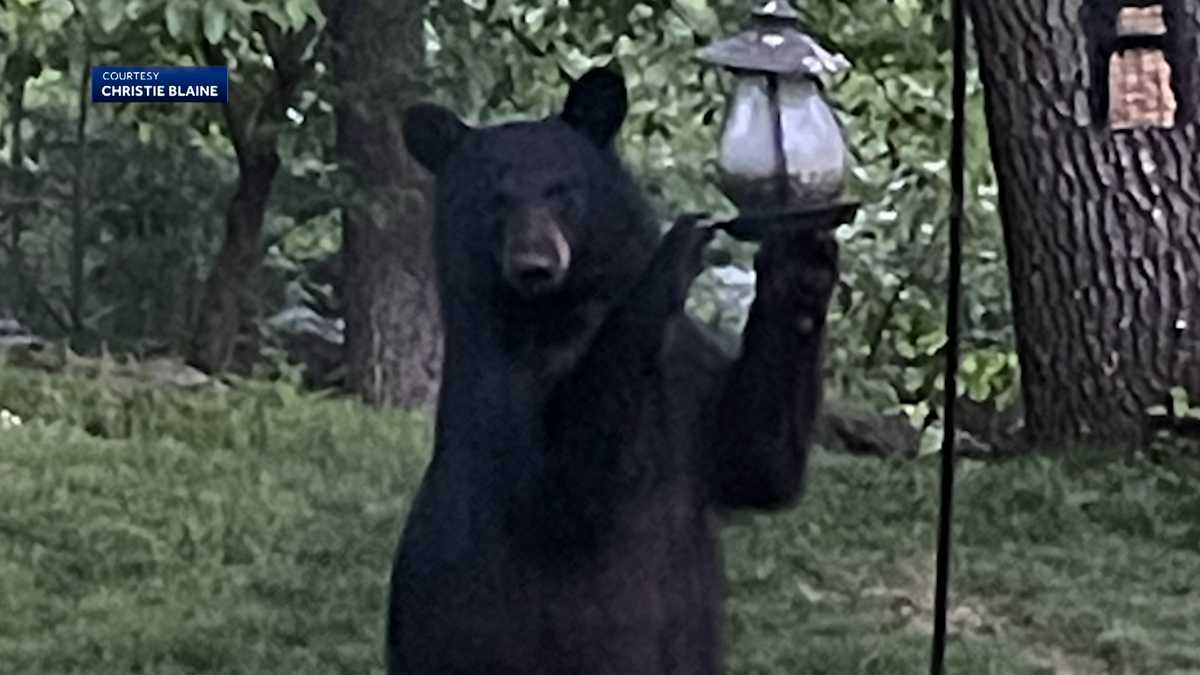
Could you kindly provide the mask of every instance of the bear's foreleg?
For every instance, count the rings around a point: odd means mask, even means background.
[[[765,240],[756,257],[756,294],[743,335],[741,354],[725,375],[720,393],[715,397],[717,430],[713,443],[714,491],[718,502],[724,507],[781,508],[792,504],[802,493],[810,441],[822,398],[823,333],[827,309],[837,277],[837,245],[830,234],[774,234]]]

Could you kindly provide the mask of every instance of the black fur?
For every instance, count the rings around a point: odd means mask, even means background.
[[[610,148],[625,111],[624,86],[614,74],[588,74],[572,87],[564,116],[482,129],[459,129],[452,114],[424,107],[407,118],[406,139],[414,156],[437,175],[435,244],[445,328],[445,361],[433,460],[414,503],[393,568],[387,647],[391,675],[522,674],[704,675],[723,672],[721,641],[721,577],[713,509],[743,507],[776,508],[791,504],[801,492],[811,425],[819,404],[822,324],[836,273],[836,248],[830,239],[769,240],[760,252],[758,292],[737,359],[724,351],[683,313],[683,305],[710,234],[685,217],[659,242],[640,193]],[[552,208],[573,252],[564,287],[551,296],[525,300],[513,294],[500,275],[498,202]]]

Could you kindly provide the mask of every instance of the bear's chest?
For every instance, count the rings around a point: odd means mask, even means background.
[[[656,674],[705,672],[719,646],[719,601],[722,585],[713,526],[694,494],[695,488],[681,479],[630,503],[614,526],[614,533],[595,549],[550,551],[550,558],[511,548],[505,564],[494,568],[497,586],[472,588],[463,583],[449,583],[449,594],[464,593],[453,600],[463,613],[458,626],[474,626],[483,631],[468,637],[479,646],[480,672],[496,672],[498,662],[519,672]]]

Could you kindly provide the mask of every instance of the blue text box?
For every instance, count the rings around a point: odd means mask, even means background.
[[[91,93],[93,102],[200,102],[227,103],[229,90],[228,70],[226,66],[185,67],[181,66],[93,66],[91,72]]]

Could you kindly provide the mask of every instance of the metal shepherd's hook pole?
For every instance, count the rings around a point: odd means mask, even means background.
[[[964,163],[966,68],[965,0],[950,0],[951,6],[953,41],[952,128],[950,163],[951,181],[951,197],[946,319],[946,356],[944,390],[944,435],[941,452],[940,507],[939,511],[933,640],[930,675],[941,675],[944,671],[947,625],[947,611],[951,556],[956,438],[955,407],[957,396],[957,371],[959,363],[959,332],[960,314],[962,226],[964,203]]]

